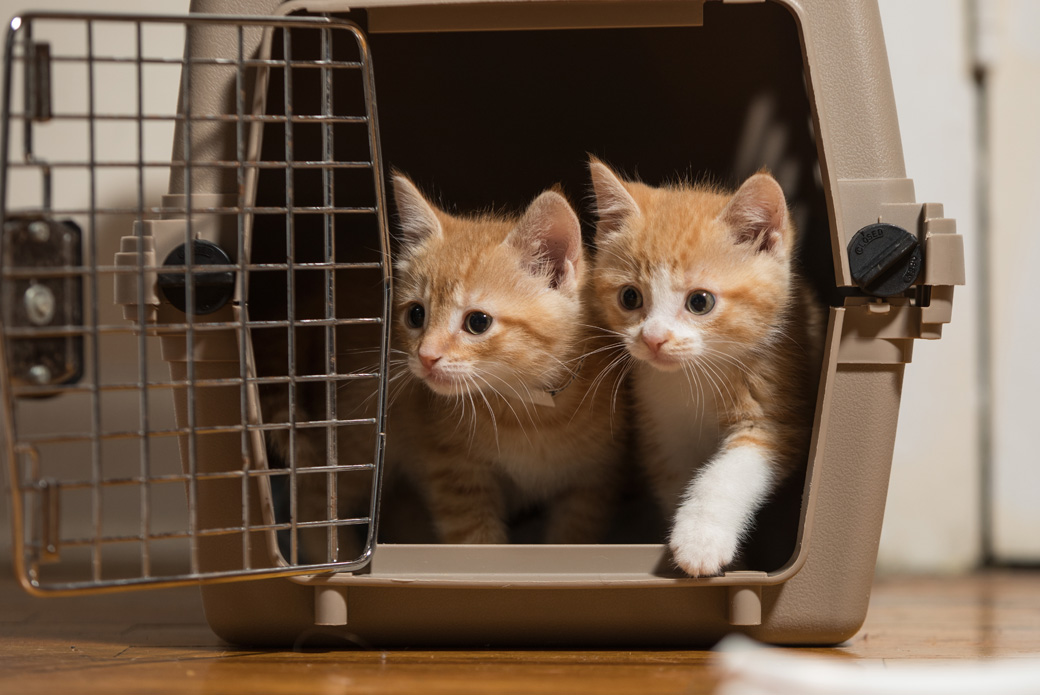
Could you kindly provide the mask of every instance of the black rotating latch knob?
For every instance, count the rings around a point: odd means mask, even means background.
[[[891,224],[879,223],[861,228],[853,237],[848,246],[849,265],[853,281],[868,294],[880,297],[892,296],[902,293],[916,281],[923,264],[922,249],[916,238],[905,229]]]
[[[203,240],[193,240],[193,254],[194,254],[191,277],[194,314],[201,315],[212,313],[223,307],[233,297],[235,278],[235,273],[229,270],[208,272],[201,270],[202,266],[212,265],[223,266],[232,265],[232,261],[224,250],[216,244]],[[170,268],[179,267],[177,272],[163,273],[158,274],[158,285],[164,296],[170,303],[183,312],[187,312],[186,287],[189,274],[183,270],[187,261],[187,244],[181,244],[166,257],[163,265]]]

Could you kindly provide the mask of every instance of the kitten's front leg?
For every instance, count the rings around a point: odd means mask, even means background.
[[[440,542],[451,544],[500,544],[509,542],[501,486],[490,465],[483,461],[467,460],[463,454],[450,455],[443,452],[429,452],[425,460],[427,495]]]
[[[675,516],[669,543],[674,559],[680,568],[692,576],[716,575],[734,559],[741,541],[750,527],[755,513],[772,490],[777,478],[774,452],[768,445],[748,438],[731,436],[716,455],[705,464],[690,483]]]

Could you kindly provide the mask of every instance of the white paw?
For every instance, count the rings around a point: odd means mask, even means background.
[[[762,504],[773,484],[774,472],[768,452],[756,446],[737,446],[720,453],[695,476],[675,516],[670,542],[672,553],[677,565],[693,577],[719,574],[735,558],[741,539],[751,526],[755,512]]]
[[[739,529],[703,519],[702,515],[685,513],[681,508],[671,533],[669,544],[675,561],[682,570],[693,577],[719,575],[723,568],[734,560],[740,539]]]

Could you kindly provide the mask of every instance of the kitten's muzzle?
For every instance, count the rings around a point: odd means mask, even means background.
[[[668,371],[677,370],[681,365],[681,360],[668,352],[666,346],[671,347],[670,342],[673,336],[670,332],[658,333],[650,331],[643,331],[640,336],[640,341],[634,344],[631,348],[638,348],[640,342],[645,349],[633,349],[629,350],[633,356],[650,364],[656,368]]]
[[[425,353],[421,350],[418,355],[422,365],[428,372],[432,371],[433,367],[442,357],[442,355],[433,353]]]
[[[657,356],[663,344],[668,341],[668,335],[660,335],[644,333],[641,336],[644,343],[650,351],[651,355],[655,357]]]

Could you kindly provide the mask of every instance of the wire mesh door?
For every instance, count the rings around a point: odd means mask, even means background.
[[[371,63],[364,36],[355,25],[327,18],[256,18],[32,14],[12,20],[5,55],[0,341],[5,456],[10,474],[16,565],[28,590],[58,592],[361,568],[374,548],[383,446],[390,282],[386,225]]]

